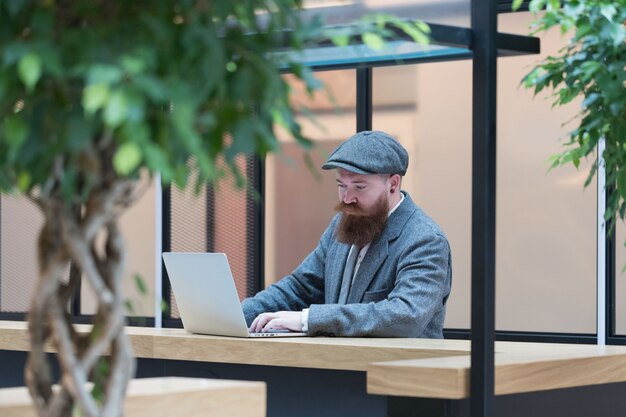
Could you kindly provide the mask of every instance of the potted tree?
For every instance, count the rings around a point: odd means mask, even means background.
[[[324,35],[344,45],[354,32],[339,31],[324,34],[319,19],[304,20],[300,12],[302,0],[192,0],[143,2],[119,0],[25,0],[0,2],[0,191],[22,193],[37,204],[45,218],[38,242],[40,276],[28,316],[31,347],[24,376],[39,416],[68,416],[76,409],[84,416],[120,416],[127,383],[133,375],[134,361],[131,346],[123,331],[125,314],[121,284],[125,255],[123,240],[116,222],[120,214],[142,194],[140,176],[159,174],[164,184],[200,187],[225,175],[215,162],[223,157],[229,172],[242,182],[234,157],[243,153],[263,156],[279,148],[276,132],[278,126],[307,150],[312,143],[303,136],[289,101],[289,87],[281,76],[281,68],[291,70],[310,92],[320,86],[310,70],[284,54],[270,53],[284,47],[297,51]],[[97,295],[97,311],[88,334],[76,333],[66,307],[77,289],[82,275]],[[49,342],[56,349],[61,375],[58,389],[53,390],[54,379],[43,347]],[[377,48],[387,33],[383,19],[379,19],[363,41]],[[424,43],[427,29],[423,25],[400,22],[397,26]],[[79,271],[64,283],[61,273],[69,262]],[[197,182],[188,185],[191,170],[197,172]],[[87,389],[87,382],[95,383],[92,392]]]

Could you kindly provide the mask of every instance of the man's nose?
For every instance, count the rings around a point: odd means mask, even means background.
[[[357,202],[356,198],[353,192],[349,190],[346,190],[343,195],[343,196],[342,200],[344,204],[352,204]]]

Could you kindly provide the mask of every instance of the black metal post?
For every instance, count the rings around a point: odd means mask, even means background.
[[[356,69],[356,84],[357,89],[356,94],[356,114],[357,124],[356,128],[357,132],[368,130],[372,130],[372,108],[373,104],[372,83],[372,73],[373,71],[371,67],[360,67]]]
[[[205,188],[206,192],[205,205],[205,213],[206,227],[205,236],[206,244],[205,248],[206,252],[215,252],[215,191],[213,186],[209,184]]]
[[[608,224],[605,228],[605,308],[605,335],[607,341],[616,335],[616,244],[617,222],[611,231]],[[616,191],[613,185],[607,184],[605,194],[606,204],[607,208],[611,197]],[[624,266],[621,264],[620,269]]]
[[[162,220],[161,225],[162,252],[167,252],[171,251],[171,189],[169,186],[162,189]],[[171,289],[168,274],[163,262],[161,259],[162,277],[161,285],[162,289],[162,297],[167,304],[169,311],[161,311],[162,323],[166,323],[166,321],[170,319],[171,303]]]
[[[247,232],[247,257],[247,296],[253,296],[258,292],[265,288],[264,271],[264,218],[265,178],[265,167],[263,161],[258,157],[254,155],[247,157],[247,161],[248,179],[250,179],[252,184],[252,189],[248,192],[246,206]]]
[[[473,53],[473,97],[472,204],[472,251],[471,332],[470,412],[472,417],[490,417],[494,415],[494,349],[495,327],[495,236],[496,214],[496,69],[497,51],[496,43],[497,21],[497,0],[471,0],[472,47]]]
[[[73,317],[77,317],[81,315],[81,296],[82,278],[79,271],[74,262],[70,262],[69,280],[72,281],[77,280],[78,284],[75,294],[71,299],[70,306],[70,313]]]

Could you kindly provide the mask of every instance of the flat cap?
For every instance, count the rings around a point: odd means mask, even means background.
[[[382,131],[362,131],[347,139],[333,151],[322,168],[326,170],[341,168],[359,174],[399,174],[403,177],[407,172],[409,156],[405,148],[393,137]]]

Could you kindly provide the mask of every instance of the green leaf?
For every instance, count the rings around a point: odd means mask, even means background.
[[[605,4],[600,7],[600,11],[601,15],[605,17],[609,22],[613,22],[613,18],[617,12],[616,7],[612,4]]]
[[[142,73],[145,69],[146,66],[143,60],[135,56],[125,55],[120,60],[120,64],[124,70],[128,73],[132,75],[136,75]]]
[[[362,35],[362,39],[365,45],[371,49],[377,51],[381,50],[385,47],[385,42],[383,38],[377,33],[367,32]]]
[[[346,34],[337,34],[331,36],[331,40],[336,46],[341,47],[345,47],[349,45],[350,40],[350,36]]]
[[[139,166],[142,159],[142,150],[138,145],[132,142],[126,142],[119,147],[116,152],[113,159],[113,165],[117,173],[121,175],[127,175]]]
[[[514,0],[512,4],[512,10],[514,11],[518,10],[521,6],[523,2],[523,0]]]
[[[431,29],[429,25],[426,23],[422,21],[414,21],[413,23],[417,28],[419,30],[426,34],[430,34],[431,33]]]
[[[615,23],[611,25],[611,36],[613,40],[613,45],[616,49],[618,47],[624,43],[626,39],[626,28],[621,24],[623,23]]]
[[[111,65],[98,64],[91,67],[88,72],[87,83],[92,84],[106,84],[110,85],[118,82],[122,79],[124,74],[121,69],[115,66]]]
[[[110,127],[114,128],[120,125],[128,116],[129,106],[128,98],[124,92],[120,90],[116,90],[111,94],[104,110],[104,122]]]
[[[127,299],[124,302],[125,307],[128,314],[134,314],[135,312],[132,301]]]
[[[42,62],[40,57],[36,53],[30,52],[21,57],[18,63],[18,74],[21,81],[26,87],[28,92],[32,92],[37,83],[41,77],[42,73]]]
[[[4,122],[3,127],[5,141],[10,148],[19,148],[24,142],[27,136],[28,132],[28,127],[22,117],[15,115],[6,118]]]
[[[169,312],[169,305],[165,300],[161,299],[160,306],[161,311],[166,314],[170,313]]]
[[[542,10],[546,3],[546,0],[532,0],[529,4],[529,11],[533,13],[537,13]]]
[[[599,99],[602,97],[600,95],[596,93],[592,93],[583,101],[582,106],[583,108],[587,108],[588,107],[594,103]]]
[[[423,45],[427,45],[430,43],[430,39],[424,33],[430,33],[430,28],[426,24],[420,25],[419,27],[416,23],[415,25],[407,22],[397,22],[396,25],[403,31],[410,36],[417,43]],[[425,32],[423,29],[425,25],[427,30]]]
[[[28,190],[31,184],[31,174],[27,171],[21,171],[17,178],[17,185],[20,191],[24,193]]]
[[[102,108],[107,104],[110,94],[110,90],[108,85],[104,84],[93,84],[88,86],[83,90],[82,103],[83,107],[86,113],[90,115],[95,114],[98,110]]]
[[[161,149],[151,144],[145,147],[144,153],[148,167],[154,172],[161,172],[162,182],[165,184],[167,184],[173,180],[174,176],[172,168],[165,153]]]
[[[149,292],[148,291],[145,284],[143,279],[139,274],[135,274],[133,277],[135,284],[136,287],[138,291],[141,295],[145,295]]]

